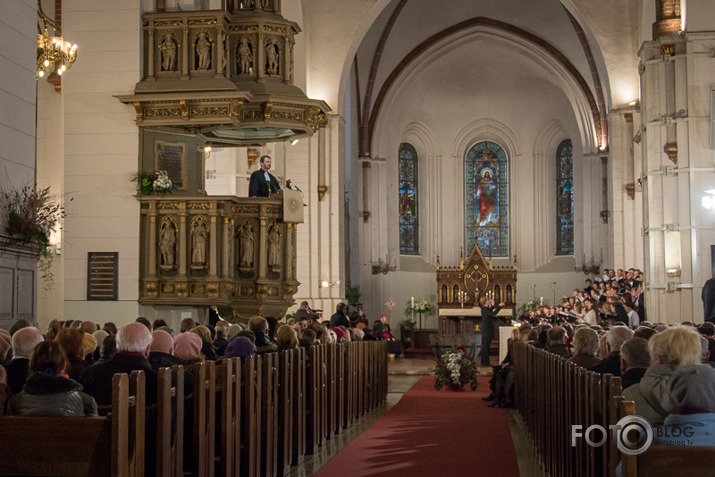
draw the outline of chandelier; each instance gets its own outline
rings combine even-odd
[[[41,22],[38,23],[37,50],[37,79],[42,78],[53,73],[60,75],[73,64],[77,56],[77,45],[63,40],[60,26],[54,21],[45,15],[41,6],[41,0],[38,0],[38,14]],[[48,25],[53,31],[55,36],[51,36],[48,32]]]

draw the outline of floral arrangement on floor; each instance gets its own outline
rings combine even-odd
[[[139,196],[143,196],[151,194],[164,194],[171,193],[176,187],[169,177],[167,171],[163,170],[157,171],[138,171],[130,180],[137,183],[137,193]]]
[[[61,219],[65,217],[65,211],[61,203],[61,195],[50,194],[50,188],[38,189],[35,184],[28,184],[19,189],[3,190],[0,194],[0,211],[5,217],[5,230],[11,238],[27,245],[37,244],[38,268],[51,289],[53,281],[53,276],[51,268],[54,258],[49,240],[51,231],[59,228]]]
[[[405,314],[410,320],[414,311],[415,314],[421,314],[427,317],[433,315],[435,310],[434,305],[433,305],[423,297],[418,297],[413,300],[407,301],[407,306],[405,310]]]
[[[432,370],[436,376],[436,380],[434,385],[435,389],[439,391],[444,385],[454,388],[461,388],[468,383],[472,391],[476,390],[478,385],[477,376],[477,370],[472,361],[466,357],[466,351],[463,346],[449,350],[444,351],[437,362],[436,368]]]

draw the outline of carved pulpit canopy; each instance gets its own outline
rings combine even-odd
[[[142,17],[144,36],[143,75],[133,94],[116,96],[121,102],[134,105],[138,127],[199,136],[210,144],[227,147],[257,145],[311,135],[328,122],[326,116],[330,109],[324,101],[309,98],[294,83],[294,57],[295,35],[300,32],[298,24],[282,17],[279,0],[226,2],[225,9],[201,11],[161,11],[144,13]]]
[[[494,267],[491,258],[486,260],[479,248],[475,245],[466,261],[461,257],[459,267],[449,268],[438,266],[437,271],[438,301],[439,308],[470,308],[478,306],[479,298],[487,293],[493,294],[497,303],[504,302],[507,307],[515,306],[516,286],[516,267]]]

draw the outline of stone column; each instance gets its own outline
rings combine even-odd
[[[216,215],[211,215],[209,229],[209,277],[213,279],[217,278],[218,270],[218,253],[217,255],[218,245],[217,220]],[[211,205],[215,206],[215,203]]]
[[[155,210],[152,210],[148,218],[149,244],[148,254],[146,266],[146,271],[148,278],[154,278],[156,275],[157,262],[156,264],[157,234],[157,216]]]
[[[255,68],[257,75],[257,82],[264,82],[265,70],[265,54],[264,35],[258,32],[257,39],[256,51],[254,52]]]
[[[259,280],[266,278],[267,262],[267,248],[266,244],[267,232],[267,223],[265,219],[261,217],[260,222],[260,226],[258,236],[259,240],[259,244],[258,271],[258,276]]]
[[[189,53],[190,49],[189,38],[189,29],[188,25],[185,20],[182,32],[182,36],[181,55],[182,53],[181,79],[189,79]]]
[[[286,223],[285,231],[285,235],[283,243],[284,259],[283,257],[284,277],[284,281],[293,280],[292,260],[293,240],[293,230],[296,224],[290,223]]]
[[[233,228],[232,226],[234,221],[229,219],[228,217],[223,217],[223,248],[221,256],[222,268],[221,278],[226,278],[230,276],[230,262],[233,255],[231,231]]]
[[[187,219],[185,203],[182,203],[184,207],[180,212],[180,222],[177,240],[179,244],[179,270],[178,272],[179,276],[185,278],[187,274],[187,243],[189,239],[187,231],[187,227],[186,223]]]
[[[221,27],[217,27],[216,42],[214,65],[214,68],[216,72],[214,76],[216,78],[220,78],[224,77],[224,67],[223,63],[225,55],[224,54],[224,43],[223,32]]]
[[[148,44],[146,45],[147,57],[147,74],[146,81],[155,81],[155,59],[154,28],[152,23],[148,28]]]

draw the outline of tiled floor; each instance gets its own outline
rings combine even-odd
[[[338,452],[343,447],[364,431],[399,401],[403,394],[413,386],[422,376],[430,374],[430,369],[434,367],[435,363],[434,359],[401,359],[393,358],[389,360],[388,371],[388,394],[386,402],[372,411],[350,427],[321,446],[313,456],[305,456],[301,464],[293,467],[288,475],[292,477],[306,477],[311,475]],[[507,409],[512,436],[517,454],[518,463],[521,476],[543,477],[540,464],[529,437],[517,411]],[[490,374],[492,369],[479,367],[480,374]]]

